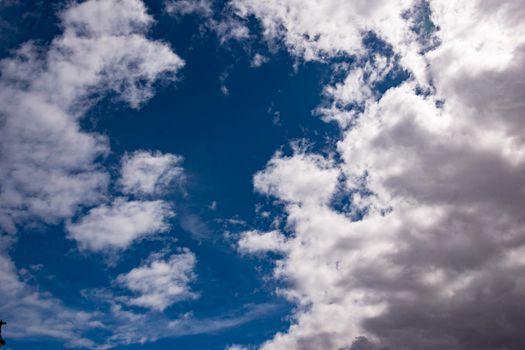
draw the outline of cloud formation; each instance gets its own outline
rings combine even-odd
[[[127,154],[122,158],[121,178],[118,180],[123,192],[129,194],[144,195],[161,194],[166,191],[170,184],[176,182],[180,183],[183,179],[183,169],[180,165],[183,157],[171,154],[162,154],[159,152],[138,151],[131,154]]]
[[[10,335],[15,338],[38,336],[50,337],[65,342],[68,346],[95,348],[96,344],[84,337],[84,332],[107,327],[100,320],[99,313],[74,310],[22,280],[7,252],[12,245],[17,227],[36,222],[54,224],[73,218],[81,208],[97,206],[77,222],[68,224],[72,235],[87,249],[123,248],[144,235],[167,230],[166,219],[173,215],[169,206],[164,201],[133,201],[117,198],[111,204],[99,205],[108,198],[109,174],[98,161],[109,153],[109,143],[106,136],[82,130],[80,123],[84,115],[94,104],[103,99],[122,101],[133,108],[138,108],[154,95],[154,82],[161,80],[172,80],[185,63],[164,43],[149,39],[146,34],[153,21],[141,0],[89,0],[79,4],[72,3],[58,14],[62,32],[44,47],[32,42],[24,43],[11,57],[0,60],[0,179],[0,238],[3,246],[0,254],[1,298],[0,312],[10,317]],[[159,176],[168,176],[164,171]]]
[[[93,251],[112,251],[125,249],[136,241],[155,234],[165,232],[170,229],[169,220],[176,215],[168,201],[153,198],[161,198],[168,190],[169,185],[176,181],[180,184],[184,179],[183,169],[180,165],[182,157],[171,154],[154,153],[146,151],[137,151],[132,154],[125,154],[121,161],[120,177],[117,181],[123,194],[135,195],[139,200],[133,200],[127,197],[119,197],[113,198],[111,204],[102,204],[89,210],[89,212],[75,222],[69,221],[66,226],[70,238],[77,241],[80,248]]]
[[[133,269],[127,273],[117,276],[117,282],[127,288],[131,291],[139,294],[139,296],[131,298],[127,301],[130,305],[136,305],[160,311],[164,311],[170,305],[178,301],[196,298],[198,295],[191,291],[189,284],[195,277],[194,269],[196,264],[196,260],[195,255],[188,250],[184,250],[182,253],[172,255],[166,259],[155,259],[147,264]]]
[[[279,153],[253,178],[256,190],[282,201],[287,217],[286,228],[294,233],[283,240],[280,234],[263,236],[274,240],[263,245],[286,253],[276,264],[275,276],[289,282],[282,293],[298,305],[293,326],[262,345],[261,349],[356,349],[521,349],[524,345],[520,332],[525,323],[521,316],[525,299],[522,255],[525,245],[523,208],[525,201],[523,192],[524,144],[521,134],[525,106],[521,77],[525,76],[523,22],[518,20],[525,10],[521,1],[451,3],[443,1],[404,3],[380,1],[369,2],[311,1],[278,1],[234,0],[241,14],[257,16],[269,40],[283,40],[289,51],[305,60],[327,60],[344,52],[357,55],[344,80],[325,87],[336,103],[322,114],[324,119],[338,121],[343,131],[332,159],[297,148],[290,157]],[[389,88],[384,94],[373,85],[387,72],[401,68],[411,73],[408,79]],[[366,48],[364,34],[372,30],[394,53]],[[240,245],[259,241],[261,237],[251,234],[241,237]],[[335,198],[349,197],[349,205],[343,208],[334,205]],[[348,105],[358,103],[361,107],[342,117]]]
[[[84,216],[76,222],[68,223],[67,227],[70,237],[78,242],[80,248],[95,251],[115,250],[127,248],[133,242],[153,234],[167,231],[169,228],[168,219],[174,216],[175,214],[167,203],[161,200],[147,201],[139,201],[129,200],[119,197],[114,200],[110,205],[101,205],[92,209]]]
[[[238,242],[238,247],[241,252],[250,253],[255,253],[259,252],[264,253],[264,252],[273,251],[277,252],[283,250],[285,246],[285,238],[280,232],[276,231],[265,232],[261,232],[254,230],[242,232],[240,240]]]
[[[210,0],[165,0],[164,3],[166,12],[176,18],[189,15],[196,15],[200,17],[202,21],[201,29],[205,29],[215,34],[222,45],[230,41],[244,42],[250,38],[250,30],[244,21],[230,7],[226,2],[220,11],[217,3],[214,10],[214,2]],[[262,56],[259,63],[262,64]]]
[[[109,152],[109,145],[105,136],[80,130],[79,122],[86,111],[96,101],[106,96],[124,101],[136,109],[153,95],[153,83],[159,79],[173,79],[176,72],[183,66],[183,62],[166,44],[148,39],[145,33],[153,21],[140,0],[91,0],[69,7],[60,13],[62,34],[53,39],[48,48],[41,48],[30,42],[26,43],[11,57],[1,61],[0,97],[1,135],[0,175],[2,182],[0,189],[0,225],[4,231],[14,232],[17,225],[28,220],[36,220],[53,223],[73,216],[80,206],[96,204],[106,191],[108,175],[95,160]]]
[[[209,17],[213,15],[212,2],[209,0],[174,0],[172,1],[166,1],[165,6],[166,12],[174,16],[183,16],[192,14],[196,14],[203,17]]]

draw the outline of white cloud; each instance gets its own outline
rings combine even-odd
[[[166,11],[171,15],[176,16],[182,16],[192,14],[196,14],[203,17],[209,17],[213,15],[212,4],[210,0],[176,0],[172,1],[166,1],[165,6]]]
[[[523,179],[525,145],[522,137],[524,106],[522,81],[525,71],[523,2],[511,0],[498,2],[472,1],[468,2],[430,1],[433,23],[439,30],[425,34],[435,36],[441,45],[428,49],[412,29],[413,19],[399,16],[406,4],[396,2],[324,1],[276,1],[234,0],[243,15],[253,14],[259,18],[269,38],[283,39],[289,50],[304,59],[326,59],[341,52],[362,54],[363,64],[349,70],[347,78],[324,89],[336,103],[322,112],[325,120],[338,120],[345,133],[337,146],[338,162],[298,150],[291,158],[277,154],[254,179],[255,190],[275,197],[285,204],[287,227],[295,233],[284,241],[278,236],[265,236],[264,247],[278,247],[286,254],[276,265],[275,276],[285,278],[289,284],[281,292],[298,305],[292,326],[262,345],[262,349],[413,349],[521,349],[525,345],[520,334],[525,322],[514,316],[525,301],[522,254],[525,241]],[[369,74],[383,75],[385,65],[379,65],[361,45],[362,30],[373,30],[393,47],[401,65],[413,74],[402,86],[392,88],[382,96],[375,96]],[[336,196],[349,196],[350,206],[347,212],[334,208],[330,201]],[[362,104],[363,110],[346,117],[337,106],[356,102]],[[338,192],[339,172],[345,175],[345,193]],[[431,87],[426,94],[416,93],[418,86]],[[363,220],[351,221],[359,213]]]
[[[123,157],[122,162],[121,177],[119,181],[124,193],[141,194],[159,194],[164,192],[174,182],[181,182],[183,179],[183,169],[180,165],[182,161],[182,157],[171,154],[162,154],[159,152],[154,153],[146,151],[138,151],[131,154],[127,154]]]
[[[118,276],[117,282],[127,288],[131,291],[139,294],[139,296],[130,298],[127,302],[132,305],[135,305],[162,311],[174,303],[186,299],[192,299],[198,297],[195,293],[191,291],[189,284],[195,277],[194,270],[196,263],[196,258],[189,250],[185,250],[179,254],[175,254],[164,260],[160,259],[154,259],[146,265],[136,268],[125,274]]]
[[[128,35],[143,32],[152,23],[153,19],[146,11],[143,2],[136,0],[91,0],[73,6],[63,12],[61,18],[66,31],[70,30],[75,32],[75,36],[80,35],[95,36],[116,35]]]
[[[83,131],[79,124],[86,111],[103,98],[118,99],[137,109],[154,95],[154,82],[161,80],[172,80],[185,63],[163,42],[147,39],[147,31],[154,22],[141,0],[90,0],[77,4],[72,2],[58,15],[62,32],[44,47],[31,42],[25,43],[10,57],[0,61],[0,114],[2,118],[0,125],[0,231],[16,232],[16,225],[30,224],[34,220],[54,224],[74,216],[80,208],[97,205],[106,199],[109,175],[96,161],[109,153],[109,143],[106,136]],[[98,320],[120,323],[120,320],[102,317],[100,312],[88,313],[68,308],[58,300],[30,286],[19,278],[14,265],[5,255],[0,255],[0,273],[2,282],[0,288],[0,313],[9,319],[9,336],[16,340],[37,337],[54,338],[72,347],[97,348],[96,344],[84,334],[96,328],[114,331]],[[118,198],[113,204],[92,209],[88,216],[69,226],[71,232],[84,248],[94,250],[125,247],[134,239],[167,229],[166,219],[173,214],[168,205],[161,201],[128,202]],[[8,240],[5,235],[0,235],[3,242]]]
[[[315,110],[325,122],[335,121],[343,128],[348,127],[359,116],[361,109],[365,107],[368,103],[373,102],[377,95],[374,91],[372,86],[383,81],[387,75],[394,68],[394,63],[392,58],[388,58],[380,54],[376,54],[368,58],[363,62],[357,62],[353,65],[349,65],[344,63],[334,69],[338,73],[347,74],[343,81],[330,85],[325,86],[323,93],[324,97],[331,102],[326,106],[319,107]]]
[[[285,245],[285,238],[280,232],[276,231],[264,232],[262,233],[253,229],[252,231],[247,231],[241,234],[241,237],[238,242],[238,247],[241,252],[252,253],[272,251],[281,251]]]
[[[67,228],[70,237],[79,243],[80,248],[95,251],[101,251],[115,249],[125,249],[135,241],[154,234],[167,231],[169,228],[168,219],[175,216],[169,205],[165,202],[160,200],[152,201],[129,201],[123,198],[116,198],[111,205],[101,205],[92,209],[83,217],[74,223],[68,223]]]
[[[268,61],[268,57],[265,56],[259,53],[256,53],[252,58],[250,65],[252,67],[260,67]]]
[[[273,195],[283,200],[298,203],[315,203],[320,202],[324,203],[328,202],[333,191],[340,173],[331,166],[332,162],[320,156],[312,154],[307,154],[297,150],[298,153],[292,157],[285,157],[277,153],[268,164],[265,170],[256,174],[254,178],[254,186],[259,192]]]
[[[230,345],[225,348],[225,350],[247,350],[247,348],[243,346],[237,345]]]
[[[53,39],[47,48],[40,48],[30,43],[24,44],[12,57],[0,61],[2,76],[0,80],[0,112],[3,117],[0,129],[0,176],[2,183],[0,190],[0,224],[3,230],[14,232],[17,224],[32,219],[53,223],[72,216],[80,206],[97,204],[105,193],[108,182],[108,174],[96,163],[96,159],[108,153],[109,149],[107,138],[101,135],[81,131],[79,120],[87,109],[101,97],[108,96],[120,99],[137,108],[153,95],[153,83],[159,79],[173,79],[174,75],[183,65],[183,61],[165,44],[147,39],[144,34],[153,20],[148,14],[142,2],[137,0],[90,0],[67,8],[61,14],[63,33]]]
[[[222,45],[226,42],[231,40],[242,41],[247,39],[250,37],[250,33],[249,29],[246,24],[234,16],[230,16],[223,19],[219,21],[213,20],[209,20],[208,25],[209,29],[215,32],[219,39]]]
[[[26,340],[35,337],[52,338],[62,342],[69,348],[108,349],[123,345],[142,344],[164,338],[210,333],[232,328],[270,314],[277,308],[271,304],[247,305],[239,310],[211,318],[197,318],[188,313],[174,319],[157,312],[136,313],[117,303],[119,298],[111,294],[103,296],[99,291],[94,297],[98,298],[97,311],[87,312],[69,308],[60,301],[22,281],[14,265],[5,254],[0,253],[0,299],[0,314],[9,322],[4,334],[7,340]],[[183,271],[185,264],[191,263],[192,258],[186,254],[192,254],[186,251],[179,255],[176,271]],[[94,332],[102,332],[108,336],[96,342],[88,336]],[[154,277],[152,271],[143,272],[150,282]],[[162,280],[162,274],[159,267],[156,280]],[[110,304],[109,310],[106,309],[100,299]],[[153,254],[151,262],[162,260]],[[182,284],[182,278],[176,282],[170,282],[170,286],[175,283]],[[173,279],[171,272],[165,279]],[[164,263],[173,264],[168,258]],[[152,285],[161,288],[158,282]],[[136,278],[140,280],[140,276],[134,274]]]
[[[220,13],[220,19],[215,18],[219,16],[214,16],[213,5],[212,1],[208,0],[165,0],[165,6],[166,12],[176,18],[187,15],[195,14],[200,16],[203,20],[202,27],[214,33],[218,37],[221,44],[231,41],[244,41],[250,37],[250,30],[244,21],[240,18],[226,5]]]
[[[341,53],[353,54],[363,52],[362,39],[362,33],[369,31],[375,31],[390,41],[401,41],[406,33],[407,23],[401,18],[401,14],[411,6],[414,1],[392,1],[384,0],[364,1],[360,0],[356,1],[334,0],[320,2],[316,1],[290,0],[233,0],[229,2],[235,7],[238,14],[243,17],[253,15],[257,17],[263,26],[265,37],[270,40],[283,39],[289,50],[293,53],[302,56],[305,60],[310,60]]]

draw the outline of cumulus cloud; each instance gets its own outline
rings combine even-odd
[[[264,350],[287,349],[521,349],[525,345],[520,334],[525,322],[520,316],[525,301],[522,254],[525,248],[523,174],[524,167],[523,116],[525,112],[522,79],[524,75],[524,23],[518,19],[525,12],[525,6],[519,1],[453,3],[441,0],[412,3],[387,2],[293,1],[234,0],[240,13],[259,17],[268,38],[281,39],[292,53],[306,60],[326,60],[343,52],[357,55],[360,64],[348,70],[347,78],[324,89],[337,103],[323,112],[326,119],[341,121],[342,105],[357,103],[362,107],[340,124],[344,132],[337,145],[337,161],[318,155],[298,150],[291,156],[276,154],[254,180],[255,190],[279,199],[284,205],[288,227],[294,234],[283,241],[278,235],[263,244],[267,247],[278,246],[285,254],[276,264],[275,276],[290,283],[281,292],[298,305],[292,326],[262,345]],[[381,93],[373,87],[377,78],[369,79],[370,74],[380,77],[398,65],[412,74],[408,80]],[[392,48],[399,61],[389,63],[387,54],[364,47],[362,33],[373,31]],[[429,29],[425,32],[416,30],[413,13],[427,9],[430,17],[418,17]],[[348,196],[350,207],[343,209],[334,206],[333,199]],[[434,36],[436,45],[429,46],[420,36]]]
[[[168,219],[174,216],[174,213],[166,202],[161,200],[149,201],[132,201],[121,198],[116,198],[110,205],[101,205],[92,209],[84,216],[76,222],[67,223],[67,229],[71,238],[77,241],[81,249],[85,249],[93,251],[100,251],[126,248],[133,242],[153,234],[167,231],[169,228]]]
[[[175,302],[183,300],[196,298],[198,295],[191,291],[189,284],[195,277],[194,269],[196,264],[196,259],[193,253],[188,250],[182,252],[171,256],[167,259],[155,259],[147,264],[133,269],[127,273],[118,276],[117,283],[140,295],[128,299],[127,303],[160,311],[164,310]]]
[[[160,194],[167,190],[168,186],[174,182],[181,182],[183,178],[183,169],[180,165],[182,161],[182,157],[171,154],[162,154],[159,152],[138,151],[131,154],[126,154],[122,160],[121,177],[119,181],[123,192],[132,194],[143,195]]]
[[[183,66],[183,62],[166,44],[148,39],[145,35],[153,20],[140,0],[90,0],[71,6],[60,13],[62,34],[54,38],[47,48],[39,47],[27,42],[11,57],[0,61],[2,76],[0,80],[0,112],[2,119],[0,130],[0,175],[2,182],[0,189],[0,224],[3,230],[13,232],[18,224],[29,219],[41,220],[47,223],[55,223],[74,214],[80,206],[97,204],[105,192],[108,182],[108,174],[95,161],[109,152],[107,137],[98,134],[85,132],[79,126],[80,118],[94,102],[105,96],[122,100],[134,108],[138,107],[153,95],[153,83],[159,79],[173,79],[176,72]]]

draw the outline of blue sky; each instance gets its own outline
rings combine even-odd
[[[523,199],[523,111],[523,24],[516,17],[525,7],[516,0],[489,5],[480,0],[461,5],[437,0],[387,1],[231,0],[172,0],[0,1],[0,279],[0,318],[9,322],[2,332],[9,349],[202,349],[247,350],[522,349],[525,345],[518,333],[524,322],[513,310],[523,310]]]

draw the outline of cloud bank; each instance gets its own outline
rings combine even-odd
[[[520,334],[525,322],[522,316],[525,297],[523,286],[525,232],[523,210],[525,202],[523,175],[525,164],[522,132],[525,109],[522,81],[524,74],[524,24],[518,19],[525,11],[525,6],[519,1],[453,3],[448,1],[411,2],[381,1],[277,1],[233,0],[242,16],[255,16],[261,23],[268,41],[282,41],[291,53],[304,60],[329,60],[343,53],[353,58],[347,65],[333,65],[347,77],[324,88],[335,102],[321,113],[327,121],[337,121],[344,132],[330,158],[298,148],[289,157],[279,153],[254,178],[255,190],[282,201],[287,219],[285,229],[291,233],[284,240],[280,234],[244,234],[239,244],[245,250],[276,249],[285,255],[276,262],[275,275],[288,283],[281,293],[298,304],[292,327],[262,345],[264,350],[283,349],[521,349],[525,345]],[[376,82],[395,69],[405,69],[410,75],[384,92],[378,91]],[[369,48],[366,43],[372,31],[383,49]],[[342,196],[351,200],[343,209],[333,203]]]

